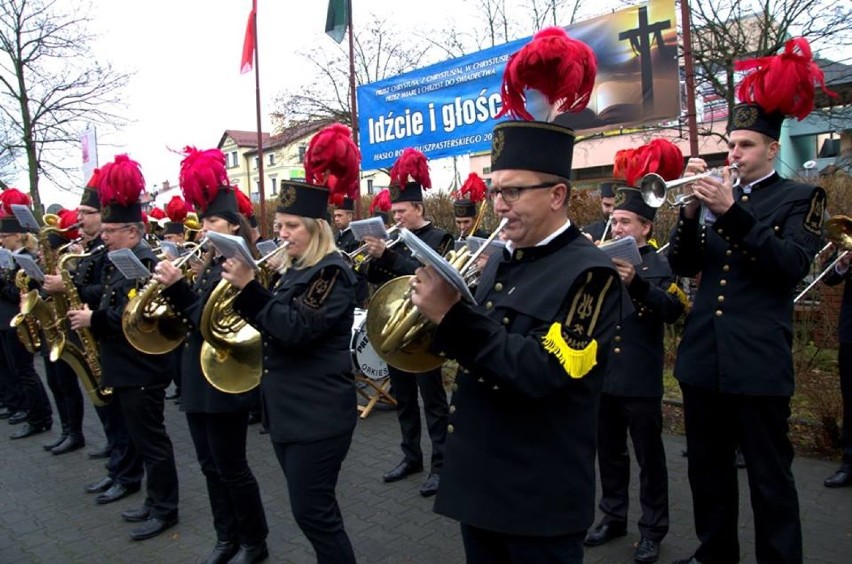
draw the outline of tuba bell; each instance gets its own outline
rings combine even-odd
[[[395,278],[378,289],[371,300],[366,319],[367,334],[378,355],[390,365],[401,370],[418,373],[428,371],[441,366],[445,359],[430,351],[436,326],[420,315],[410,299],[411,293],[410,283],[412,275]],[[468,279],[476,261],[503,229],[508,221],[504,217],[498,226],[476,252],[471,254],[468,247],[448,253],[446,257],[450,265],[457,270],[463,279]]]
[[[249,391],[259,385],[262,371],[262,345],[259,332],[233,310],[233,303],[238,293],[237,289],[223,278],[216,286],[207,301],[203,310],[199,328],[204,340],[201,350],[201,361],[202,372],[210,385],[222,392],[236,394]],[[254,263],[259,266],[287,249],[289,242],[285,241],[278,247]]]

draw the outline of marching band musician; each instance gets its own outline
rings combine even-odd
[[[336,499],[335,489],[341,465],[349,449],[356,421],[357,405],[349,347],[355,302],[355,275],[335,247],[334,236],[326,218],[329,191],[318,186],[292,181],[283,181],[276,216],[281,226],[279,234],[287,249],[281,277],[271,289],[264,288],[256,279],[253,268],[235,259],[225,261],[222,277],[241,290],[234,303],[234,310],[260,330],[263,341],[263,375],[261,381],[261,395],[274,449],[287,481],[291,507],[296,522],[313,546],[319,563],[356,562]]]
[[[432,442],[431,468],[426,481],[419,490],[423,497],[433,496],[438,490],[443,459],[443,449],[446,438],[448,408],[446,391],[443,384],[441,367],[418,374],[406,372],[389,365],[388,370],[394,397],[397,401],[397,413],[402,434],[401,448],[405,457],[396,467],[383,475],[384,482],[394,482],[423,470],[423,456],[420,444],[421,422],[418,400],[418,387],[423,401],[428,431]],[[391,169],[391,186],[389,190],[394,222],[409,230],[441,255],[445,255],[453,246],[453,236],[425,219],[422,191],[431,187],[426,156],[413,149],[406,149]],[[399,276],[411,275],[420,264],[412,255],[407,247],[387,248],[385,240],[373,237],[364,237],[368,254],[373,258],[368,269],[368,281],[380,285]]]
[[[191,287],[181,270],[168,261],[160,262],[155,269],[155,279],[164,285],[163,295],[169,303],[188,323],[186,346],[182,347],[183,395],[180,409],[185,413],[198,460],[205,478],[217,541],[213,551],[204,562],[211,564],[230,562],[244,563],[258,561],[266,551],[267,523],[258,485],[246,458],[246,437],[248,426],[248,416],[254,393],[229,394],[215,389],[203,375],[200,358],[204,340],[198,328],[204,308],[221,278],[224,257],[212,252]],[[214,232],[242,236],[249,249],[254,249],[247,219],[239,212],[235,190],[231,187],[225,168],[225,155],[217,149],[202,151],[187,146],[181,166],[180,185],[186,198],[200,214],[203,233]]]
[[[791,396],[794,389],[792,338],[793,293],[820,247],[826,197],[823,189],[783,179],[774,170],[784,116],[805,117],[813,107],[814,82],[822,83],[822,73],[811,60],[808,42],[800,38],[788,41],[784,55],[738,63],[737,69],[754,69],[739,86],[738,95],[742,103],[734,107],[729,127],[728,161],[739,168],[737,186],[727,168],[721,180],[706,177],[692,184],[696,202],[683,207],[672,235],[669,259],[673,272],[685,277],[703,273],[693,307],[687,317],[674,371],[682,389],[688,452],[688,473],[693,498],[695,529],[701,544],[691,558],[680,562],[736,562],[741,558],[738,537],[738,489],[734,453],[738,442],[745,459],[754,516],[756,559],[762,562],[803,562],[802,537],[796,488],[791,468],[794,453],[788,434]],[[707,165],[700,159],[690,158],[686,174],[702,172]]]
[[[478,209],[477,204],[483,205],[487,189],[485,182],[477,173],[471,172],[459,191],[459,197],[453,201],[453,211],[455,224],[459,231],[458,239],[463,240],[471,236],[487,238],[488,234],[478,226],[474,231]]]
[[[143,353],[132,347],[123,333],[121,319],[126,305],[138,290],[137,281],[126,278],[110,261],[102,274],[103,290],[97,309],[72,310],[68,314],[73,330],[89,326],[98,344],[103,375],[102,385],[114,389],[112,401],[121,412],[132,445],[142,458],[146,475],[147,496],[142,508],[121,512],[123,520],[142,524],[129,532],[132,540],[143,540],[156,536],[178,523],[178,482],[172,445],[164,424],[164,400],[165,390],[172,378],[172,363],[168,356]],[[129,249],[151,271],[157,260],[144,238],[145,234],[139,197],[145,185],[139,164],[124,155],[117,155],[115,160],[100,169],[99,190],[102,206],[101,216],[103,221],[101,235],[108,250]]]
[[[595,222],[582,228],[583,232],[589,236],[593,242],[601,241],[604,237],[608,221],[609,221],[614,207],[615,195],[616,190],[627,185],[623,180],[610,180],[599,183],[601,214],[602,212],[602,219]],[[611,228],[606,234],[608,240],[612,235]]]
[[[477,306],[462,301],[459,292],[431,268],[418,268],[412,282],[412,301],[423,316],[437,326],[432,349],[458,361],[464,368],[455,384],[446,447],[446,463],[434,511],[459,521],[468,563],[583,562],[583,536],[594,519],[595,453],[598,396],[606,369],[609,345],[622,311],[630,312],[629,300],[623,299],[618,274],[610,261],[567,218],[574,131],[547,121],[508,121],[500,122],[493,130],[491,194],[497,216],[505,219],[506,250],[489,261],[476,293]],[[510,58],[504,77],[503,105],[514,116],[520,112],[507,96],[510,67],[523,63],[542,42],[555,42],[560,49],[546,48],[557,60],[540,63],[547,80],[570,74],[579,81],[558,90],[578,95],[557,99],[569,106],[576,101],[579,109],[594,81],[594,54],[588,46],[572,39],[557,27],[540,31],[531,43]],[[573,67],[558,71],[553,65]]]
[[[184,223],[188,214],[186,202],[180,196],[174,195],[165,206],[166,221],[162,224],[162,240],[174,243],[180,249],[186,244],[186,228]],[[174,372],[174,392],[166,395],[165,399],[172,400],[179,404],[181,400],[182,392],[181,380],[182,370],[182,352],[179,348],[169,354],[175,363]],[[168,260],[176,260],[177,256],[169,256]],[[190,265],[198,263],[190,261]]]
[[[662,409],[664,350],[664,323],[674,323],[683,313],[686,299],[677,286],[666,258],[655,251],[648,241],[652,234],[657,208],[646,205],[637,189],[618,188],[612,213],[612,233],[615,240],[633,236],[641,256],[641,264],[634,266],[626,259],[612,258],[633,303],[634,313],[617,325],[601,395],[598,425],[598,458],[602,493],[599,507],[604,515],[602,521],[587,534],[584,545],[597,546],[626,534],[629,501],[630,459],[627,443],[628,430],[640,469],[640,502],[642,513],[638,525],[641,537],[636,546],[634,560],[638,562],[655,562],[659,557],[659,546],[669,529],[668,478],[662,435],[663,427]],[[665,141],[675,150],[671,153],[678,171],[683,167],[682,155],[675,145]]]
[[[19,339],[15,328],[10,327],[11,320],[18,314],[21,300],[21,290],[15,285],[15,278],[19,269],[16,264],[12,269],[3,269],[3,275],[0,279],[0,340],[5,364],[0,372],[7,378],[7,385],[11,392],[5,400],[12,413],[8,420],[11,425],[22,425],[9,437],[14,440],[28,437],[50,430],[52,426],[52,410],[45,389],[34,367],[33,353],[28,351]],[[35,260],[36,240],[12,213],[12,205],[32,205],[29,196],[12,187],[0,193],[0,239],[4,248],[15,254],[26,254]],[[29,290],[35,289],[37,285],[35,281],[29,280]]]
[[[360,246],[353,233],[350,228],[350,224],[353,218],[355,201],[349,198],[344,198],[343,203],[339,206],[335,207],[333,214],[334,225],[338,232],[336,240],[337,247],[344,253],[349,253],[355,250]]]
[[[62,430],[58,438],[54,441],[43,445],[44,449],[54,454],[59,455],[78,450],[86,445],[82,427],[84,414],[84,403],[77,376],[69,364],[61,360],[50,362],[47,347],[42,347],[42,352],[47,383],[53,395]],[[57,226],[63,233],[52,232],[48,234],[47,243],[51,248],[49,250],[41,249],[42,253],[47,252],[58,253],[59,248],[78,238],[78,230],[71,228],[78,223],[76,210],[63,210],[57,214],[59,218]],[[42,289],[47,295],[51,294],[46,284],[49,273],[45,272],[45,280],[42,284]]]

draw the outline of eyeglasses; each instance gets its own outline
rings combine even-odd
[[[101,235],[111,235],[119,231],[132,227],[132,226],[128,224],[119,227],[111,228],[102,228],[101,231]]]
[[[88,210],[78,209],[77,211],[78,215],[90,215],[99,214],[102,213],[98,210]]]
[[[502,196],[504,202],[513,202],[519,199],[522,191],[533,189],[550,188],[557,185],[559,183],[550,182],[544,183],[522,186],[510,186],[499,188],[491,188],[486,191],[489,198],[494,199],[498,196]]]

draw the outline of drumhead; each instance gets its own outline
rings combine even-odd
[[[366,310],[355,309],[355,324],[353,324],[353,332],[350,347],[353,363],[353,370],[373,380],[380,380],[388,377],[389,373],[387,363],[380,358],[371,344],[366,329]]]

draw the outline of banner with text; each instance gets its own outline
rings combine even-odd
[[[502,105],[500,94],[503,72],[507,59],[531,39],[525,38],[356,88],[363,170],[390,166],[406,147],[421,150],[430,159],[461,155],[490,150],[492,129]],[[679,115],[679,85],[675,7],[674,0],[651,0],[648,4],[635,6],[566,27],[570,36],[585,42],[594,50],[598,61],[598,74],[588,107],[577,114],[561,114],[555,121],[584,134],[673,119]]]

